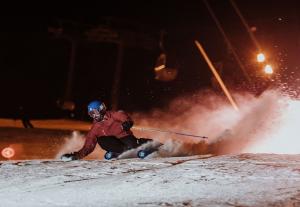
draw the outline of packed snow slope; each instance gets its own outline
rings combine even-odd
[[[45,206],[53,207],[58,206],[170,206],[284,206],[300,206],[300,155],[250,154],[216,156],[204,155],[182,157],[139,159],[125,159],[109,161],[101,160],[77,161],[67,162],[51,160],[11,161],[0,162],[0,206],[20,206],[24,207]]]

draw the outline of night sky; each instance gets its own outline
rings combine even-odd
[[[96,98],[104,100],[110,108],[111,102],[111,92],[118,53],[118,46],[110,42],[100,42],[88,40],[85,35],[86,32],[103,25],[119,34],[131,34],[125,39],[120,86],[119,107],[129,111],[148,111],[154,108],[165,107],[169,101],[178,96],[185,95],[192,95],[202,89],[211,88],[210,78],[213,76],[194,44],[194,40],[198,40],[202,43],[213,62],[220,62],[224,63],[223,73],[229,77],[237,76],[242,83],[244,78],[238,66],[230,54],[221,35],[202,1],[103,1],[66,4],[58,3],[29,4],[25,3],[7,6],[2,8],[0,35],[0,85],[1,97],[0,117],[17,117],[19,106],[23,105],[32,118],[43,118],[64,117],[56,102],[64,99],[69,67],[71,46],[69,37],[75,38],[77,42],[71,98],[76,105],[74,119],[86,119],[85,109],[87,103]],[[299,5],[298,1],[271,1],[235,0],[238,6],[251,27],[256,27],[255,36],[281,72],[288,74],[292,73],[295,80],[299,77],[300,23]],[[256,49],[240,20],[227,0],[208,0],[210,4],[234,47],[251,75]],[[160,81],[155,79],[154,67],[158,55],[162,52],[159,46],[160,34],[161,30],[165,31],[164,42],[165,51],[167,56],[167,67],[178,69],[177,79],[167,82]],[[53,29],[62,35],[54,36]]]

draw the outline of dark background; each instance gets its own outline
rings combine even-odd
[[[152,109],[166,106],[172,98],[183,95],[192,95],[201,89],[211,88],[211,72],[195,46],[194,40],[200,40],[213,62],[224,62],[224,73],[229,77],[237,76],[240,81],[244,81],[243,75],[229,52],[221,35],[202,1],[105,1],[57,3],[19,3],[3,6],[1,10],[0,31],[0,117],[8,117],[12,118],[18,116],[18,107],[22,104],[31,118],[58,118],[66,115],[58,106],[58,101],[64,99],[71,50],[70,37],[75,38],[78,43],[76,53],[72,92],[72,100],[76,105],[73,118],[80,119],[85,119],[86,104],[96,98],[101,98],[110,108],[111,102],[111,90],[117,61],[118,47],[115,43],[91,41],[86,39],[85,33],[100,25],[109,28],[117,33],[123,33],[130,34],[125,46],[123,58],[119,107],[128,111],[148,111]],[[268,54],[276,64],[278,73],[284,74],[282,78],[297,89],[299,73],[300,31],[300,7],[298,1],[281,1],[235,0],[238,6],[251,27],[256,27],[255,35]],[[253,58],[255,58],[256,50],[240,20],[227,0],[209,0],[210,4],[241,59],[246,66],[249,74],[253,73]],[[155,79],[154,67],[157,58],[161,51],[159,47],[160,33],[163,29],[166,33],[164,40],[168,67],[177,68],[178,74],[175,80],[164,82]],[[63,38],[62,34],[68,37],[70,39]]]

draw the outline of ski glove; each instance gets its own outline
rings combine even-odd
[[[66,154],[65,154],[61,156],[61,160],[70,161],[75,160],[79,160],[79,158],[76,153],[68,153]]]
[[[131,121],[126,121],[122,123],[122,129],[125,131],[131,130],[130,129],[133,125],[133,121],[129,120]]]

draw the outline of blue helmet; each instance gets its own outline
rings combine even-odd
[[[99,112],[100,113],[102,113],[106,111],[106,107],[104,103],[100,101],[96,100],[91,102],[88,104],[88,113],[89,113],[95,110]]]

